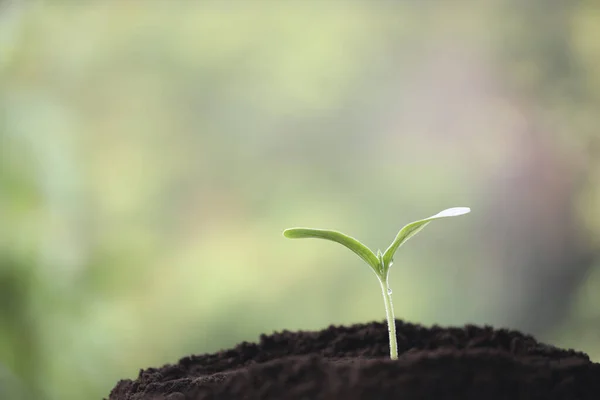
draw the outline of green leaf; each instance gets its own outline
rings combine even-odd
[[[438,219],[457,216],[466,214],[470,212],[470,208],[466,207],[456,207],[444,210],[433,216],[417,221],[408,224],[401,229],[395,239],[385,252],[383,256],[383,269],[386,274],[394,255],[398,248],[408,240],[419,232],[432,221]]]
[[[355,253],[371,266],[379,277],[381,273],[381,264],[375,254],[366,246],[356,239],[337,231],[331,230],[304,228],[292,228],[284,230],[283,234],[285,237],[294,239],[303,238],[316,238],[328,240],[336,242],[346,247]]]

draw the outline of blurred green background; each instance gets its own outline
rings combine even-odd
[[[216,351],[276,330],[319,329],[331,325],[385,320],[380,289],[373,273],[351,252],[327,242],[285,240],[282,230],[295,225],[338,229],[384,250],[402,225],[452,206],[471,206],[471,215],[434,223],[399,252],[390,276],[397,317],[416,323],[454,325],[473,323],[520,329],[558,346],[578,348],[600,361],[600,7],[596,1],[274,1],[0,1],[0,399],[102,399],[120,378],[135,378],[139,369],[174,362],[185,355]]]

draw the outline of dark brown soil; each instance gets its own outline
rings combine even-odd
[[[592,363],[584,353],[560,349],[537,342],[533,337],[514,331],[472,326],[457,328],[426,327],[396,321],[399,352],[399,360],[389,360],[387,328],[385,322],[347,326],[333,326],[318,332],[284,332],[261,336],[258,343],[244,342],[231,349],[212,354],[185,357],[176,364],[141,370],[137,380],[121,380],[110,394],[109,400],[301,400],[456,399],[514,400],[553,399],[585,400],[600,399],[600,364]]]

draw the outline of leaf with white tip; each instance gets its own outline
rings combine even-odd
[[[456,207],[444,210],[433,216],[417,221],[408,224],[401,229],[395,239],[385,252],[383,256],[383,261],[384,263],[383,268],[387,271],[397,249],[408,240],[419,232],[432,221],[438,219],[463,215],[470,212],[470,208],[466,207]]]

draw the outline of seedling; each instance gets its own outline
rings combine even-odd
[[[390,355],[391,359],[397,359],[398,355],[395,327],[395,321],[392,300],[392,291],[389,286],[388,280],[389,270],[393,263],[393,259],[394,255],[400,246],[423,229],[427,225],[432,221],[438,219],[457,216],[469,213],[471,208],[465,207],[457,207],[444,210],[433,216],[407,224],[401,229],[392,243],[383,254],[378,250],[376,254],[366,246],[356,239],[337,231],[332,230],[305,228],[292,228],[284,230],[283,235],[288,238],[318,238],[333,241],[343,245],[355,253],[367,263],[375,273],[379,281],[383,295],[388,326],[389,336]]]

